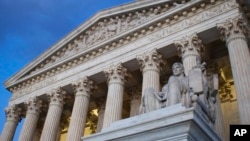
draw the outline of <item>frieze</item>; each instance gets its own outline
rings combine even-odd
[[[34,91],[42,88],[52,84],[55,82],[56,82],[57,78],[56,77],[52,77],[52,78],[45,79],[44,81],[40,81],[40,82],[34,84],[22,89],[18,90],[14,90],[12,91],[13,95],[11,99],[12,99],[12,100],[22,96],[25,95],[26,95]]]
[[[190,27],[194,25],[209,19],[213,17],[217,16],[230,10],[237,7],[238,5],[234,0],[230,0],[222,4],[202,12],[198,14],[188,18],[181,21],[168,26],[165,28],[159,31],[149,35],[146,38],[151,42],[158,40],[171,34],[175,33],[184,29],[188,27]],[[137,40],[135,44],[139,44],[144,42],[138,41]]]
[[[16,96],[20,96],[31,92],[35,90],[46,86],[45,84],[38,85],[41,78],[46,79],[56,74],[64,71],[84,62],[96,57],[116,48],[124,45],[129,44],[129,46],[139,47],[150,43],[158,40],[187,28],[204,21],[236,8],[239,5],[233,0],[226,1],[221,1],[215,5],[209,7],[204,11],[200,11],[195,13],[194,9],[192,15],[187,14],[184,10],[183,15],[178,15],[178,19],[176,18],[171,20],[166,18],[165,23],[154,23],[156,24],[143,29],[139,32],[137,32],[132,35],[131,34],[124,37],[118,41],[111,42],[111,43],[100,47],[96,49],[91,52],[86,53],[68,61],[46,72],[41,74],[34,77],[36,84],[31,86],[23,84],[27,82],[20,83],[16,86],[10,88],[12,92],[14,92]],[[69,48],[78,48],[72,44]],[[201,4],[201,9],[206,7]],[[53,81],[46,85],[48,85],[54,82]],[[74,53],[73,49],[70,50]],[[196,6],[196,12],[198,9]],[[43,81],[42,83],[47,83]]]

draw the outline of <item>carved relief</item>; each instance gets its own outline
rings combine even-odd
[[[57,79],[55,77],[51,77],[53,78],[47,79],[46,80],[33,84],[28,83],[28,87],[24,88],[25,89],[18,90],[18,87],[15,87],[12,89],[11,90],[13,94],[12,100],[14,98],[20,97],[24,95],[32,92],[38,89],[40,89],[49,85],[53,84]]]
[[[180,31],[186,28],[194,25],[209,19],[214,17],[231,10],[232,9],[237,7],[238,5],[235,1],[231,0],[226,2],[225,2],[222,4],[215,7],[213,7],[196,15],[190,17],[179,22],[172,24],[171,24],[164,28],[160,31],[147,36],[148,40],[151,42],[155,41],[179,31]],[[167,18],[165,22],[170,23],[170,20],[168,19]]]

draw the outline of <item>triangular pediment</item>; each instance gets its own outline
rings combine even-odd
[[[159,0],[155,1],[149,0],[144,0],[142,1],[138,1],[99,12],[60,41],[49,49],[39,57],[15,75],[8,80],[5,84],[7,88],[13,87],[15,85],[25,82],[22,86],[28,83],[33,83],[33,81],[38,81],[47,77],[51,75],[66,69],[70,66],[77,65],[87,59],[91,59],[94,55],[95,56],[117,44],[124,42],[123,37],[130,38],[129,34],[136,36],[138,29],[141,32],[147,32],[142,30],[144,26],[150,29],[150,24],[157,22],[155,21],[163,20],[166,22],[162,15],[169,13],[179,13],[175,11],[184,6],[188,6],[194,1],[188,0],[184,2],[183,0]]]

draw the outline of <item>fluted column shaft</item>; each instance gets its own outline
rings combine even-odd
[[[230,135],[229,133],[230,129],[229,131],[230,124],[240,124],[236,122],[232,122],[230,121],[235,121],[235,117],[239,117],[238,110],[238,106],[232,104],[235,102],[235,98],[232,94],[233,92],[231,90],[231,84],[227,84],[227,82],[225,85],[220,87],[220,100],[221,104],[220,106],[222,113],[223,122],[224,128],[224,136],[226,141],[229,140]],[[237,112],[235,112],[235,109],[237,109]],[[240,119],[238,118],[237,118],[238,120]],[[233,106],[234,108],[231,107]]]
[[[104,115],[105,111],[105,102],[101,102],[103,103],[100,103],[98,111],[98,120],[96,132],[100,132],[103,126]]]
[[[84,95],[76,94],[73,111],[72,114],[71,121],[70,119],[70,124],[67,136],[67,141],[76,140],[80,140],[81,136],[83,136],[83,129],[84,131],[87,115],[89,103],[89,100],[90,96],[88,95],[82,96]]]
[[[185,75],[188,76],[189,71],[193,69],[192,68],[200,64],[201,60],[201,54],[204,50],[204,46],[203,46],[201,41],[198,37],[197,34],[193,34],[193,35],[186,37],[184,37],[180,40],[175,41],[175,45],[179,53],[182,58],[182,59],[184,70]]]
[[[27,107],[26,117],[22,128],[21,133],[19,137],[19,141],[28,141],[33,140],[37,125],[38,120],[41,110],[42,105],[42,101],[36,98],[34,98],[30,100],[26,102],[25,103],[26,107]]]
[[[162,57],[161,53],[160,55],[156,50],[152,50],[154,51],[144,53],[143,55],[139,56],[137,56],[137,61],[139,62],[140,68],[143,74],[142,95],[143,97],[145,89],[149,88],[153,88],[158,91],[160,91],[160,73],[161,67],[164,63]]]
[[[4,141],[12,141],[14,136],[15,132],[18,122],[19,121],[13,120],[8,120],[5,124],[4,129],[1,136],[1,141],[3,140]]]
[[[216,131],[221,138],[224,139],[222,138],[227,138],[225,134],[225,132],[227,132],[224,127],[223,125],[225,124],[222,113],[221,105],[221,101],[220,100],[219,95],[216,96],[216,101],[215,105],[216,111],[215,109],[216,114],[215,127]]]
[[[38,129],[37,128],[34,132],[34,137],[32,141],[39,141],[41,136],[41,131]]]
[[[139,114],[140,105],[141,101],[140,103],[141,99],[141,90],[137,87],[133,87],[129,92],[131,102],[130,100],[130,117],[135,116]]]
[[[66,92],[64,91],[59,88],[55,90],[48,94],[50,98],[50,102],[48,112],[46,118],[41,136],[41,137],[40,141],[55,141],[57,137],[58,130],[60,125],[60,121],[63,108],[64,102],[66,96]]]
[[[229,132],[230,121],[229,119],[231,118],[231,114],[229,113],[232,113],[231,104],[231,90],[230,85],[224,85],[226,86],[222,86],[220,90],[221,100],[220,98],[221,104],[223,123],[225,131],[225,140],[229,140],[229,135],[230,137]]]
[[[73,85],[76,92],[75,96],[75,100],[72,113],[69,127],[67,137],[67,141],[76,141],[80,140],[83,135],[83,132],[85,128],[86,118],[87,120],[87,115],[89,104],[90,95],[93,91],[95,89],[94,84],[94,82],[86,77],[83,78],[72,84]]]
[[[19,108],[15,105],[11,106],[5,109],[6,119],[6,120],[2,133],[0,137],[0,141],[12,141],[14,136],[17,125],[20,120],[21,116],[21,109]]]
[[[104,73],[107,78],[108,86],[108,91],[106,105],[104,116],[103,127],[103,129],[110,126],[110,124],[114,122],[115,121],[120,120],[122,117],[123,96],[124,90],[124,83],[128,76],[127,71],[127,69],[120,64],[119,64],[115,66],[111,66],[110,68],[104,70]]]
[[[139,97],[138,99],[132,99],[130,105],[131,103],[130,116],[131,117],[135,116],[139,114],[140,101]]]
[[[237,17],[233,19],[221,24],[218,24],[217,26],[226,41],[231,65],[236,92],[238,100],[240,119],[241,124],[250,124],[250,110],[249,112],[250,106],[250,55],[245,34],[246,34],[247,30],[244,24],[244,20],[240,17]]]
[[[143,91],[142,93],[144,94],[144,90],[147,88],[153,88],[157,90],[158,92],[160,89],[160,70],[157,68],[153,68],[153,67],[151,68],[145,68],[143,71],[143,78],[142,91]]]
[[[234,82],[236,88],[236,92],[239,104],[240,118],[242,124],[250,124],[250,110],[249,112],[250,106],[250,57],[249,50],[247,45],[246,38],[242,36],[237,36],[239,37],[234,36],[232,40],[228,42],[228,48],[231,66],[232,66],[232,70],[233,74]]]
[[[103,128],[105,128],[109,126],[109,125],[115,121],[120,120],[122,117],[122,111],[123,99],[124,83],[120,81],[110,81],[109,83],[108,90],[108,94],[105,111],[104,115]]]
[[[185,75],[188,76],[189,71],[194,67],[197,66],[198,63],[197,60],[200,60],[200,56],[197,54],[190,54],[190,56],[186,56],[182,58],[184,70]]]

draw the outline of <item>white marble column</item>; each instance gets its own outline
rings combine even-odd
[[[35,97],[25,102],[26,110],[26,115],[24,123],[19,137],[19,141],[29,141],[33,140],[35,133],[39,117],[43,103],[41,99],[40,101],[37,97]]]
[[[140,88],[135,86],[136,87],[132,87],[129,91],[130,99],[131,100],[130,103],[130,117],[134,116],[139,115],[139,111],[141,100],[141,90]]]
[[[83,132],[85,128],[85,124],[86,122],[88,109],[89,105],[90,95],[96,88],[96,87],[94,84],[94,82],[86,77],[80,79],[71,85],[74,87],[75,91],[75,100],[72,113],[71,116],[70,123],[67,136],[67,141],[75,141],[80,140],[83,135]]]
[[[48,111],[44,125],[42,132],[40,141],[55,141],[57,137],[58,130],[60,125],[60,121],[63,108],[64,103],[65,103],[64,101],[66,97],[66,91],[62,90],[61,88],[58,88],[49,93],[48,92],[48,96],[50,97],[50,102]]]
[[[61,139],[61,134],[62,128],[63,127],[59,126],[56,137],[56,140],[54,141],[60,141]]]
[[[12,141],[14,136],[17,125],[21,118],[21,108],[19,108],[15,105],[12,105],[5,109],[6,119],[6,120],[2,133],[0,137],[0,141]]]
[[[223,139],[225,138],[225,135],[224,122],[221,107],[221,103],[218,91],[219,87],[219,85],[218,74],[219,70],[216,63],[209,62],[211,63],[206,66],[206,71],[204,74],[206,78],[205,86],[206,85],[208,85],[208,92],[203,93],[206,95],[204,98],[208,99],[204,101],[208,108],[211,113],[211,108],[214,107],[214,110],[212,110],[215,115],[216,116],[210,116],[215,121],[211,123],[214,125],[217,134]],[[212,102],[210,98],[214,97],[215,101]],[[209,99],[211,103],[209,105],[208,103]],[[206,91],[206,88],[205,89]],[[215,96],[212,96],[213,95]],[[208,102],[205,102],[206,101]]]
[[[236,17],[233,19],[229,20],[224,23],[217,24],[217,27],[221,33],[223,37],[223,38],[226,42],[229,54],[230,61],[233,75],[234,83],[236,88],[236,92],[238,100],[239,108],[240,120],[241,124],[250,124],[250,70],[250,55],[246,37],[247,30],[242,17]]]
[[[162,55],[157,52],[156,49],[155,49],[150,52],[147,52],[142,55],[138,56],[137,57],[137,61],[139,62],[140,68],[143,74],[142,91],[142,97],[144,94],[144,90],[147,88],[153,88],[158,91],[160,91],[160,73],[161,67],[164,63],[163,60]]]
[[[184,37],[180,40],[175,41],[175,43],[174,43],[176,47],[179,52],[179,53],[182,58],[182,60],[184,68],[185,75],[188,76],[189,71],[195,66],[196,66],[201,63],[201,54],[204,50],[204,47],[201,40],[198,38],[197,34],[192,34],[194,35]]]
[[[164,63],[162,55],[158,53],[156,49],[155,49],[150,52],[145,52],[143,55],[137,56],[137,60],[140,66],[140,70],[141,70],[143,75],[142,90],[141,99],[144,99],[145,90],[149,88],[152,88],[156,90],[156,91],[160,91],[160,70],[161,70]],[[156,110],[155,108],[160,106],[158,102],[151,101],[153,102],[150,104],[155,106],[151,106],[151,111]],[[144,113],[143,107],[141,106],[140,105],[139,112],[140,114]]]
[[[63,113],[61,114],[61,118],[60,123],[57,134],[56,141],[61,141],[62,137],[62,132],[64,135],[63,131],[66,129],[68,129],[70,121],[69,120],[69,119],[71,115],[71,110],[67,109],[66,110],[67,106],[65,106],[64,110],[63,108]],[[71,97],[72,99],[71,95],[68,95],[67,98],[67,102]],[[66,139],[64,138],[63,138],[64,140]]]
[[[32,141],[39,141],[41,136],[41,130],[39,129],[37,129],[33,132],[35,132],[34,135],[34,137]]]
[[[115,65],[108,68],[103,71],[106,77],[107,77],[108,87],[108,91],[106,105],[105,109],[103,125],[103,129],[110,126],[110,124],[114,122],[115,121],[120,120],[122,117],[123,96],[124,92],[124,84],[127,79],[129,75],[127,72],[127,69],[120,64],[116,65]]]
[[[34,136],[32,141],[39,141],[41,137],[42,129],[45,122],[45,118],[47,117],[43,116],[42,117],[43,113],[47,110],[45,110],[46,108],[45,107],[47,107],[47,104],[45,105],[45,102],[44,104],[45,106],[42,108],[44,108],[40,114],[37,124],[36,128],[34,132]]]
[[[220,109],[221,107],[224,128],[225,134],[225,139],[226,141],[229,140],[229,135],[230,137],[229,131],[230,121],[232,109],[231,108],[231,89],[229,84],[225,84],[227,85],[221,87],[220,92],[220,97],[221,105]]]
[[[222,113],[221,104],[220,98],[219,97],[219,93],[216,97],[215,110],[216,108],[215,112],[216,116],[215,123],[215,127],[216,131],[221,138],[224,139],[226,137],[225,132],[227,132],[224,127],[225,126],[223,126],[225,122],[224,121]]]
[[[101,132],[103,126],[103,122],[105,109],[105,103],[104,99],[101,99],[99,100],[97,106],[98,104],[98,119],[96,132],[99,133],[97,132]]]

